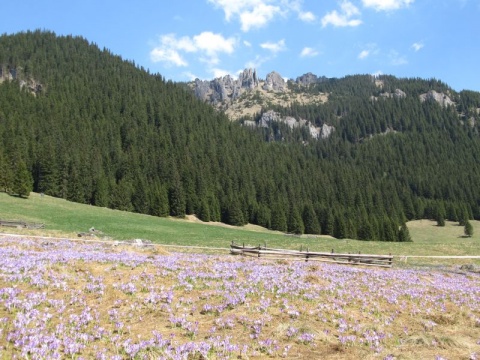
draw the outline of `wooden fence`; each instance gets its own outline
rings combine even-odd
[[[0,218],[0,227],[9,227],[20,228],[35,229],[39,229],[44,228],[44,224],[42,223],[29,223],[24,221],[16,220],[1,220]]]
[[[234,255],[251,256],[260,258],[277,259],[309,261],[319,261],[336,263],[341,264],[386,267],[392,267],[393,255],[352,254],[346,254],[330,252],[312,252],[307,249],[305,250],[301,249],[300,251],[292,250],[268,248],[260,245],[256,247],[235,244],[233,241],[230,247],[230,253]]]

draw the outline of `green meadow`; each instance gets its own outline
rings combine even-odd
[[[104,236],[115,240],[148,239],[155,243],[169,245],[210,247],[227,249],[232,241],[247,245],[265,245],[276,248],[305,249],[312,251],[328,251],[357,253],[386,254],[413,256],[473,256],[480,255],[480,221],[471,221],[474,228],[474,235],[470,238],[463,237],[463,228],[456,223],[447,222],[445,227],[438,227],[435,222],[427,220],[411,221],[408,225],[413,243],[372,242],[346,239],[340,240],[329,237],[305,235],[299,236],[287,235],[254,226],[234,227],[221,224],[203,223],[197,220],[187,219],[162,218],[74,203],[65,200],[32,193],[27,200],[0,193],[0,220],[19,220],[45,224],[45,228],[40,230],[29,230],[4,227],[0,229],[1,233],[16,233],[66,237],[77,237],[78,233],[87,231],[92,227],[103,232]],[[418,263],[417,259],[409,259],[408,263]],[[469,260],[468,263],[478,263],[478,260]]]

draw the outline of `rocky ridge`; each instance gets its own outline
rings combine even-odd
[[[189,84],[197,97],[224,112],[232,120],[242,119],[243,125],[251,127],[267,128],[274,122],[286,124],[291,129],[301,127],[307,128],[313,139],[325,139],[331,135],[335,128],[328,124],[324,123],[320,126],[316,126],[306,119],[288,117],[283,117],[278,113],[271,110],[264,110],[275,105],[287,107],[294,103],[305,105],[314,104],[321,104],[327,102],[329,93],[319,93],[303,92],[298,89],[329,80],[325,76],[320,77],[310,72],[300,76],[293,80],[286,81],[280,74],[274,71],[268,73],[264,80],[259,78],[255,69],[246,69],[235,79],[229,75],[209,81],[197,79]],[[455,105],[448,93],[438,92],[431,90],[418,96],[421,102],[432,100],[437,102],[444,107]],[[396,88],[393,92],[382,92],[375,96],[371,95],[370,100],[377,101],[382,98],[405,99],[408,94],[401,89]],[[375,85],[382,90],[385,83],[380,79],[375,79]],[[252,119],[257,118],[257,123]]]
[[[275,71],[269,72],[264,80],[259,78],[255,69],[245,69],[236,80],[229,75],[209,81],[197,79],[189,84],[198,98],[210,104],[219,110],[224,111],[230,119],[235,120],[243,118],[252,118],[257,114],[261,113],[263,108],[274,105],[288,106],[295,102],[303,104],[322,103],[328,101],[328,94],[312,94],[292,91],[283,77]],[[243,124],[247,126],[267,127],[273,122],[281,122],[286,124],[291,128],[303,126],[307,127],[313,138],[323,138],[331,134],[331,126],[327,125],[320,128],[313,125],[305,119],[295,119],[291,117],[282,118],[279,114],[267,111],[263,114],[259,124],[252,120],[244,120]],[[298,78],[294,83],[305,86],[321,81],[327,78],[321,78],[309,73]]]

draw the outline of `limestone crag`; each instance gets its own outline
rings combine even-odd
[[[22,68],[15,68],[7,66],[0,65],[0,82],[17,80],[21,88],[26,88],[31,94],[35,95],[43,90],[43,85],[38,82],[32,78],[26,78],[23,74]]]
[[[450,106],[455,104],[448,95],[447,95],[443,93],[439,93],[434,90],[431,90],[426,93],[420,95],[420,100],[423,102],[429,100],[433,100],[435,101],[444,107]]]
[[[237,80],[234,79],[229,75],[215,79],[211,81],[196,79],[193,85],[194,92],[197,98],[215,105],[229,103],[237,99],[245,91],[251,91],[259,86],[259,81],[257,77],[256,70],[249,69],[245,69],[239,76]]]
[[[285,81],[280,74],[274,71],[267,74],[267,76],[264,84],[262,87],[264,90],[269,91],[284,92],[286,89],[286,83]]]
[[[316,127],[313,123],[312,125],[308,120],[302,119],[297,120],[296,118],[288,116],[287,117],[283,117],[278,113],[272,110],[269,110],[262,114],[257,126],[264,128],[268,128],[272,122],[284,123],[291,129],[299,127],[306,127],[313,139],[325,139],[329,137],[336,128],[325,123],[320,127]],[[254,127],[256,122],[250,121],[245,121],[243,125]]]
[[[406,97],[406,93],[403,91],[399,89],[395,89],[395,92],[391,93],[389,93],[385,92],[380,94],[380,96],[390,98],[404,98]]]
[[[385,98],[393,98],[402,99],[406,97],[407,95],[405,92],[400,89],[396,89],[393,93],[385,92],[379,94],[380,97]],[[370,98],[372,100],[378,100],[378,97],[372,95]]]
[[[241,88],[247,89],[251,90],[257,87],[258,87],[259,83],[255,69],[245,69],[239,76],[238,81],[240,82]]]

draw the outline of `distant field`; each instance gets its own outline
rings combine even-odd
[[[138,238],[151,240],[156,243],[167,244],[228,248],[231,241],[253,245],[266,244],[271,247],[299,249],[302,247],[314,251],[357,252],[378,254],[409,255],[480,255],[480,222],[471,220],[474,229],[474,235],[471,239],[462,237],[464,228],[448,221],[445,227],[437,227],[435,222],[425,220],[413,221],[408,224],[413,243],[372,242],[353,240],[340,240],[329,237],[291,236],[249,225],[242,227],[219,226],[179,219],[161,218],[78,204],[55,198],[32,193],[28,199],[19,199],[0,192],[0,219],[17,220],[45,223],[45,228],[36,234],[66,237],[77,237],[78,232],[84,232],[93,227],[112,239],[125,240]],[[1,232],[33,233],[32,231],[4,228],[0,228]],[[417,261],[409,258],[409,264]]]

